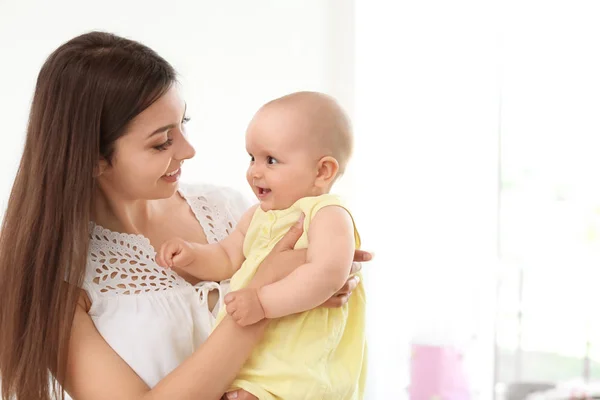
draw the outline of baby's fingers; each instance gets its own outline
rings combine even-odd
[[[166,268],[170,268],[173,267],[173,258],[175,250],[173,245],[171,244],[167,244],[162,246],[159,252],[157,259],[157,263],[162,266]]]
[[[163,255],[163,251],[162,249],[157,253],[156,258],[156,263],[160,266],[166,268],[168,268],[168,265]]]

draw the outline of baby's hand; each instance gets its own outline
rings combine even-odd
[[[258,296],[258,292],[256,289],[246,288],[231,293],[226,296],[224,300],[225,301],[227,313],[231,315],[234,320],[241,326],[251,325],[265,318],[265,313]]]
[[[192,246],[190,243],[178,238],[165,241],[160,248],[156,258],[157,265],[167,268],[174,268],[172,267],[184,268],[190,265],[194,260],[194,254]]]

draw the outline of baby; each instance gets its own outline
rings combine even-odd
[[[246,178],[260,203],[246,212],[230,235],[219,243],[206,245],[186,242],[180,239],[170,240],[161,247],[157,259],[160,265],[180,268],[200,279],[223,280],[231,277],[231,294],[225,299],[227,313],[242,326],[253,324],[265,318],[272,319],[262,342],[258,345],[233,384],[233,388],[246,390],[261,399],[314,399],[343,400],[362,399],[366,374],[365,295],[363,285],[359,285],[344,307],[333,309],[318,307],[343,286],[349,274],[355,248],[361,245],[352,217],[339,197],[329,193],[336,179],[343,173],[351,155],[353,139],[349,120],[337,102],[324,94],[312,92],[297,92],[269,102],[256,113],[247,129],[246,146],[251,159]],[[278,282],[256,289],[247,287],[260,264],[291,226],[303,218],[304,232],[295,248],[307,248],[307,262]],[[221,309],[217,322],[222,320],[226,311]]]

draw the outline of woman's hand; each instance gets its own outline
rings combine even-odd
[[[244,390],[235,390],[237,391],[230,392],[224,395],[222,399],[223,400],[257,400],[259,399],[255,396],[249,393]]]
[[[303,232],[303,227],[304,215],[284,236],[277,244],[266,258],[264,259],[249,286],[250,287],[258,288],[272,283],[282,279],[298,267],[306,262],[306,249],[294,250],[294,246],[301,236]],[[373,257],[372,253],[361,250],[356,250],[354,256],[354,262],[351,268],[350,277],[342,288],[333,296],[322,305],[325,307],[341,307],[347,302],[349,297],[357,286],[359,282],[359,278],[353,275],[362,269],[362,262],[369,262]]]

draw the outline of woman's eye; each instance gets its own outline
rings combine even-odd
[[[267,159],[267,163],[271,165],[277,164],[279,162],[276,159],[270,156],[268,156]]]
[[[157,150],[162,151],[166,150],[172,143],[173,141],[174,140],[169,138],[163,143],[153,147]]]
[[[185,116],[182,120],[182,124],[186,124],[187,123],[191,120],[191,117],[187,116]]]

